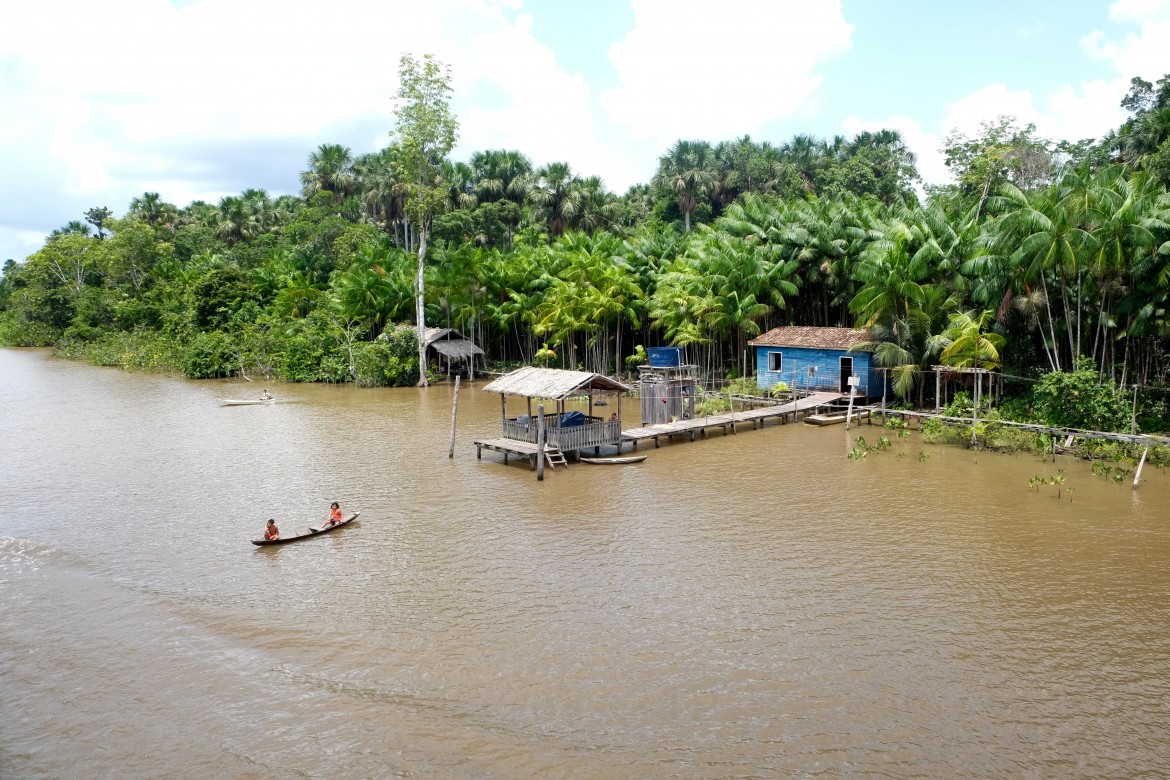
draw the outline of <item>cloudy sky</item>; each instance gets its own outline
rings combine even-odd
[[[10,4],[0,25],[0,259],[20,259],[40,247],[47,233],[99,205],[123,214],[134,196],[150,190],[180,206],[258,187],[275,195],[295,192],[308,154],[321,143],[342,143],[360,155],[388,144],[400,55],[432,53],[452,67],[460,136],[456,160],[486,148],[517,148],[539,164],[563,159],[582,175],[598,175],[617,193],[652,176],[658,156],[678,138],[718,141],[743,136],[780,143],[799,132],[824,137],[889,126],[903,131],[928,182],[947,179],[938,149],[952,128],[974,133],[981,122],[1009,113],[1051,138],[1098,137],[1126,118],[1118,103],[1134,75],[1155,81],[1170,71],[1170,0],[985,0],[969,3],[910,0],[333,0],[328,3],[293,0],[41,0]]]

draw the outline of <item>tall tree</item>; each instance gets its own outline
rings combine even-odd
[[[441,173],[443,162],[457,140],[458,122],[450,109],[451,78],[449,67],[427,54],[421,62],[406,54],[400,60],[397,118],[394,134],[400,149],[399,161],[405,195],[405,212],[414,224],[419,239],[417,272],[415,280],[416,317],[419,345],[419,386],[426,387],[424,271],[428,237],[435,215],[441,212],[449,196],[448,188],[443,184]]]
[[[337,144],[322,144],[308,156],[308,170],[300,174],[305,197],[309,198],[323,191],[332,192],[334,203],[340,203],[356,191],[355,180],[352,169],[354,160],[350,148]]]
[[[679,140],[659,161],[659,168],[653,183],[675,194],[679,209],[684,215],[686,233],[690,231],[692,215],[695,211],[700,197],[705,197],[713,190],[717,179],[714,167],[714,154],[709,144],[701,141],[687,141]]]
[[[93,225],[96,231],[96,237],[100,240],[105,239],[104,226],[113,216],[113,212],[108,207],[95,207],[87,210],[85,214],[87,222]]]

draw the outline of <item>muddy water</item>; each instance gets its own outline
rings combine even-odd
[[[1165,777],[1170,702],[1170,478],[1151,468],[1137,492],[1092,475],[1087,464],[975,453],[904,440],[885,453],[850,461],[844,427],[779,426],[644,450],[649,459],[633,467],[573,466],[538,483],[528,468],[487,453],[477,462],[472,439],[498,429],[499,396],[463,388],[455,458],[447,459],[452,388],[377,390],[316,386],[268,386],[281,402],[271,407],[221,407],[218,399],[258,394],[260,386],[129,374],[54,360],[41,351],[0,351],[0,777],[328,778]],[[362,517],[331,536],[272,549],[248,544],[271,515],[288,531],[322,516],[332,499]],[[1029,476],[1065,474],[1063,491],[1029,489]]]

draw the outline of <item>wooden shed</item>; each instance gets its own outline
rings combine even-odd
[[[502,435],[506,439],[536,444],[538,427],[534,416],[533,399],[545,399],[553,402],[556,411],[545,411],[544,422],[549,444],[565,452],[620,444],[621,439],[620,396],[632,389],[617,381],[597,373],[533,367],[523,367],[496,379],[484,387],[484,391],[501,393]],[[526,413],[508,417],[508,395],[526,399]],[[595,415],[595,407],[603,405],[614,410],[608,415]],[[567,403],[575,398],[584,410],[568,408]]]
[[[873,340],[868,330],[832,327],[783,326],[770,330],[748,343],[755,351],[757,384],[762,388],[769,388],[783,381],[794,391],[850,393],[850,377],[856,377],[856,393],[863,398],[882,395],[885,378],[882,370],[874,364],[870,351],[853,351],[858,345]]]
[[[434,327],[425,329],[425,342],[428,358],[434,357],[438,362],[440,372],[449,374],[454,370],[466,368],[469,379],[474,379],[474,368],[475,356],[485,354],[475,343],[454,329]]]

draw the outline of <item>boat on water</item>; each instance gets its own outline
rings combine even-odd
[[[355,512],[347,518],[334,525],[330,525],[326,524],[321,526],[315,527],[310,526],[305,532],[277,538],[272,540],[264,539],[251,539],[252,544],[260,546],[283,544],[304,539],[323,535],[334,531],[353,521],[359,516],[360,512]]]
[[[584,463],[599,465],[616,465],[638,463],[646,460],[647,455],[634,455],[630,456],[606,457],[581,457],[580,461]]]
[[[818,414],[806,416],[802,421],[806,424],[818,426],[825,426],[845,423],[847,419],[847,413],[845,412],[830,414]],[[869,411],[854,411],[852,415],[854,422],[859,421],[868,417]]]
[[[271,405],[276,403],[276,398],[270,398],[266,399],[221,399],[221,406],[227,406],[262,405]]]

